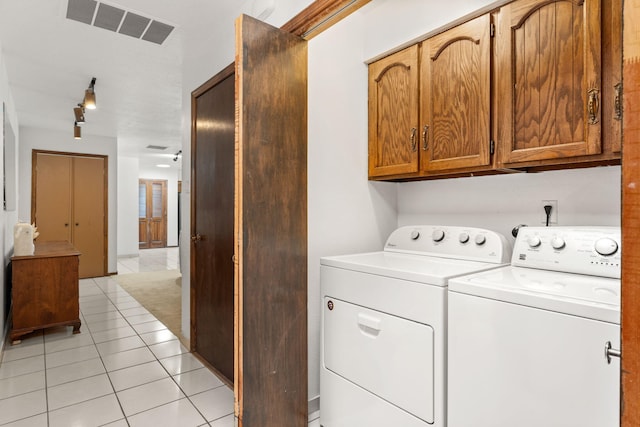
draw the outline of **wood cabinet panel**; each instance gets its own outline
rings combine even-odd
[[[377,61],[369,66],[369,176],[374,177],[398,174],[414,173],[418,171],[418,154],[419,132],[418,113],[419,109],[418,82],[419,71],[418,64],[418,46],[416,45]]]
[[[21,336],[46,327],[69,325],[74,327],[73,333],[79,333],[81,324],[79,316],[79,281],[78,270],[80,253],[69,243],[65,241],[57,242],[36,242],[34,255],[12,257],[12,328],[10,334],[10,339],[15,342]]]
[[[515,163],[535,160],[558,159],[597,154],[601,152],[601,43],[600,0],[573,1],[519,0],[500,8],[496,37],[498,86],[497,93],[501,99],[497,101],[498,117],[498,135],[502,163],[511,166]]]
[[[500,173],[516,170],[537,170],[619,164],[621,155],[622,88],[621,83],[621,0],[517,0],[428,38],[422,42],[369,65],[369,179],[403,180]],[[413,118],[414,100],[409,90],[416,53],[420,70],[418,74],[419,120],[417,129]]]
[[[420,95],[421,127],[421,170],[426,172],[449,170],[468,167],[485,166],[490,164],[490,40],[490,16],[487,14],[426,40],[422,46]]]

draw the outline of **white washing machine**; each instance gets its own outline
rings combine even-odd
[[[383,251],[322,258],[320,271],[323,308],[322,318],[320,424],[325,427],[406,427],[445,426],[446,335],[446,287],[449,279],[464,274],[496,268],[509,262],[510,246],[502,235],[488,230],[465,227],[435,226],[407,226],[395,230],[388,239]]]
[[[449,282],[448,427],[611,427],[619,425],[620,349],[620,229],[616,227],[583,228],[569,227],[521,228],[514,246],[511,266],[454,279]]]

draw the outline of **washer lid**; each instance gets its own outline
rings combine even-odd
[[[372,252],[366,253],[327,257],[323,257],[320,261],[322,265],[411,281],[440,286],[446,286],[449,278],[495,268],[502,264],[480,262],[402,253],[386,252]]]
[[[619,324],[620,320],[620,280],[616,279],[540,270],[520,267],[507,266],[490,271],[457,278],[449,281],[449,291],[463,293],[572,315]]]

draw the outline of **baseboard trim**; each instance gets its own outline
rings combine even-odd
[[[320,396],[318,396],[308,401],[308,415],[309,413],[308,420],[310,422],[319,418],[320,412]]]
[[[5,319],[5,323],[3,332],[2,336],[2,340],[0,343],[0,362],[2,361],[3,357],[4,348],[6,343],[10,328],[11,325],[10,325],[12,317],[12,307],[11,305],[7,318]]]

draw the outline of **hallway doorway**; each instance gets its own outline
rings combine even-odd
[[[163,248],[167,246],[167,180],[154,180],[140,179],[139,182],[139,249],[159,248]]]

